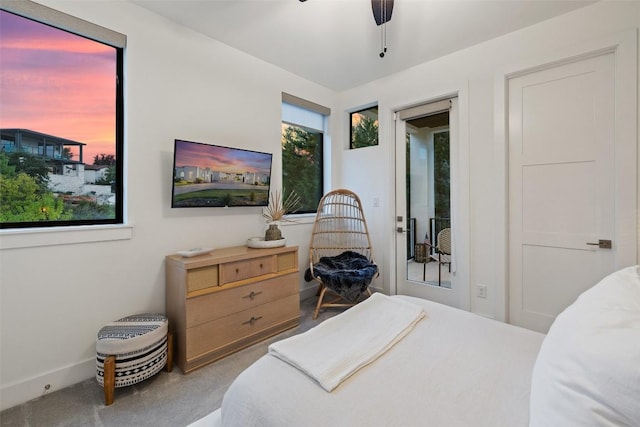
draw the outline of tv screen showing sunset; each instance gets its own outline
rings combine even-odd
[[[175,140],[174,157],[172,207],[202,207],[249,206],[266,206],[268,201],[272,154],[241,149],[180,140]]]

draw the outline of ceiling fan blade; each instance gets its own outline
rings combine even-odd
[[[388,22],[391,20],[392,12],[393,10],[394,0],[371,0],[373,13],[375,21],[378,26]]]

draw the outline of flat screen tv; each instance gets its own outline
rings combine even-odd
[[[269,197],[272,154],[235,148],[176,139],[174,147],[173,181],[172,188],[172,208],[191,207],[267,206]]]

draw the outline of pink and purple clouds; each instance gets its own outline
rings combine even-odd
[[[0,10],[0,128],[23,128],[85,143],[83,162],[91,164],[96,154],[115,154],[116,104],[116,76],[117,50],[112,47]],[[75,152],[73,159],[79,160]]]

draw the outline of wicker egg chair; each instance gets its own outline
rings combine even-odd
[[[310,267],[307,271],[306,279],[319,281],[318,300],[313,318],[317,318],[320,309],[326,307],[348,307],[356,304],[370,295],[369,285],[374,277],[378,276],[378,268],[374,261],[371,242],[360,199],[356,194],[349,190],[339,189],[328,193],[320,200],[312,233],[309,253]],[[328,292],[334,297],[328,301],[323,300]]]

